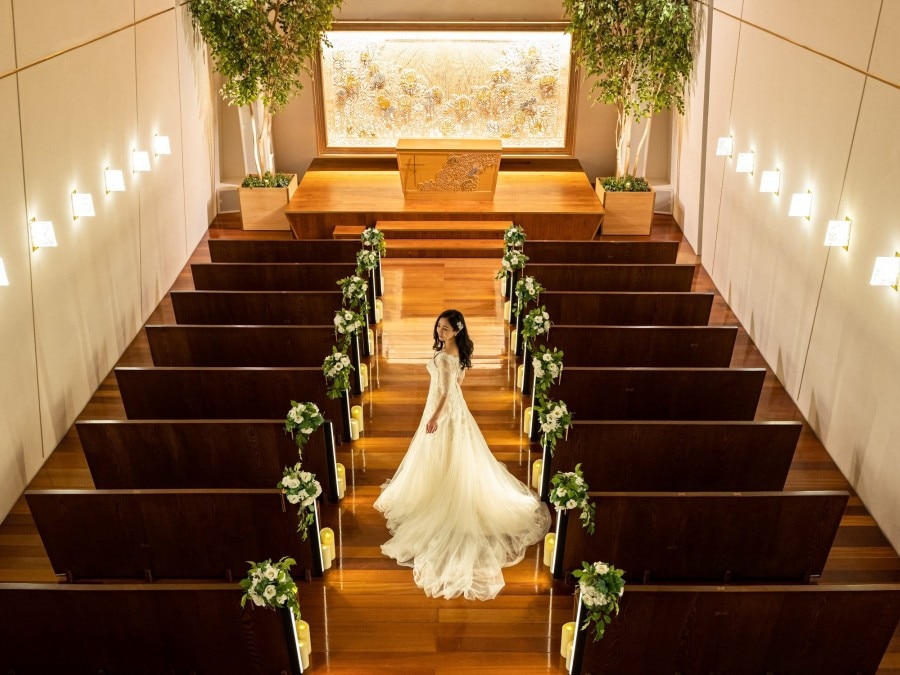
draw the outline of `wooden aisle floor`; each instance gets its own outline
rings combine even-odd
[[[506,345],[500,297],[493,276],[499,261],[466,259],[385,259],[384,319],[378,333],[378,356],[370,360],[370,387],[362,397],[366,427],[361,440],[339,448],[339,460],[347,467],[348,491],[340,507],[325,511],[324,522],[336,531],[338,560],[324,578],[300,587],[303,616],[311,625],[314,649],[310,672],[318,674],[357,673],[425,674],[474,673],[565,673],[558,651],[560,626],[571,619],[572,588],[554,581],[541,563],[541,546],[531,547],[523,562],[505,571],[506,587],[497,599],[487,603],[426,598],[413,582],[411,571],[382,556],[378,547],[388,536],[383,519],[372,507],[381,483],[395,471],[421,415],[428,383],[424,364],[431,352],[431,333],[435,315],[451,305],[465,313],[476,347],[473,368],[464,385],[465,396],[497,458],[522,480],[528,480],[530,462],[537,457],[520,432],[521,402],[512,389],[513,369]],[[855,494],[844,516],[821,583],[900,582],[900,560]],[[0,526],[0,581],[57,582],[23,497]],[[847,483],[811,430],[804,426],[785,489],[850,489]],[[73,426],[30,485],[35,489],[88,489],[94,487]],[[803,420],[796,407],[769,369],[756,418],[762,420]],[[125,418],[114,375],[108,375],[84,410],[81,419]],[[731,360],[734,367],[767,366],[742,328]],[[151,365],[148,343],[141,331],[117,365]],[[289,236],[285,233],[251,233],[236,229],[233,219],[221,218],[208,234],[212,238]],[[878,672],[900,674],[900,637],[896,634]],[[657,217],[652,238],[681,240],[681,233],[670,217]],[[740,325],[717,293],[710,325]],[[168,295],[147,323],[175,323]],[[702,268],[695,279],[695,291],[716,290]],[[197,248],[190,263],[210,260],[205,239]],[[682,241],[678,262],[697,262],[694,252]],[[188,265],[172,288],[193,288]]]

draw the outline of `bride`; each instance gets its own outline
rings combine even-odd
[[[431,380],[422,420],[394,477],[385,483],[374,507],[384,513],[392,537],[381,548],[383,553],[402,565],[413,567],[415,583],[429,596],[486,600],[494,598],[504,585],[501,568],[520,562],[527,546],[536,542],[549,530],[549,510],[493,456],[462,395],[460,385],[470,364],[473,347],[462,313],[451,308],[440,314],[434,326],[434,357],[426,364]]]

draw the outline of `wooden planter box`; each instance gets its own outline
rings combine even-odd
[[[597,180],[595,184],[596,192],[602,203],[605,211],[600,228],[603,235],[650,235],[655,199],[655,188],[648,192],[608,192],[603,189],[601,181]]]
[[[285,206],[289,202],[297,188],[297,177],[294,173],[289,184],[286,188],[249,188],[239,187],[238,192],[243,230],[290,230],[290,224],[284,213]]]

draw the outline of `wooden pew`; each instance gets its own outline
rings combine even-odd
[[[324,325],[333,324],[335,312],[341,308],[342,295],[340,290],[326,291],[170,291],[176,321],[180,324],[293,325]]]
[[[534,277],[545,288],[552,291],[663,292],[687,292],[691,290],[696,269],[696,264],[663,264],[649,265],[639,264],[591,265],[551,264],[547,263],[535,264],[528,263],[527,274]]]
[[[303,541],[297,531],[298,508],[284,500],[280,490],[274,488],[257,490],[42,490],[25,492],[25,497],[55,573],[66,576],[68,580],[128,578],[165,579],[239,579],[246,575],[247,562],[288,556],[297,560],[298,577],[321,576],[323,568],[318,535],[318,521],[310,527],[308,540]]]
[[[566,367],[560,382],[550,388],[551,399],[565,401],[577,420],[713,420],[746,421],[754,418],[766,371],[762,368],[602,368]]]
[[[195,290],[288,291],[331,291],[338,287],[337,280],[354,275],[356,268],[356,263],[193,263],[191,267]]]
[[[311,401],[318,405],[337,438],[350,439],[349,410],[349,396],[331,400],[326,393],[327,386],[321,368],[165,368],[119,367],[114,371],[128,419],[285,419],[292,401]],[[330,432],[326,429],[326,440]]]
[[[128,673],[132,675],[157,675],[161,673],[280,673],[298,675],[302,670],[294,634],[286,632],[282,613],[260,608],[240,608],[241,589],[235,584],[22,584],[0,583],[0,633],[7,648],[0,649],[0,672],[21,675],[38,675],[70,673]]]
[[[555,325],[576,325],[659,326],[670,325],[693,326],[708,325],[714,293],[666,292],[567,292],[548,291],[540,295],[539,303],[545,307]]]
[[[579,463],[585,475],[591,476],[590,487],[599,492],[629,492],[778,491],[783,489],[802,427],[800,422],[660,422],[580,421],[576,419],[567,438],[559,440],[554,454],[544,451],[541,496],[547,496],[550,478],[560,471],[569,471]]]
[[[607,561],[624,570],[628,581],[660,582],[681,581],[727,583],[734,581],[807,582],[821,574],[850,495],[844,491],[786,492],[607,493],[591,491],[588,496],[596,506],[596,533],[590,536],[582,526],[577,513],[558,512],[556,548],[553,563],[554,578],[561,578],[581,566],[582,561]],[[585,480],[591,485],[592,476],[586,475]]]
[[[528,259],[528,265],[546,263],[591,264],[672,264],[676,262],[679,245],[678,241],[585,241],[543,240],[526,240],[523,250]]]
[[[361,240],[337,240],[333,239],[317,240],[260,240],[210,239],[208,243],[211,261],[215,263],[309,263],[320,262],[324,263],[355,262],[357,253],[362,249]]]
[[[592,633],[577,632],[572,673],[627,673],[635,675],[656,675],[660,673],[727,673],[735,675],[756,675],[762,673],[876,673],[900,619],[900,584],[812,586],[627,586],[620,602],[621,611],[606,628],[604,639],[594,642]]]
[[[284,467],[293,465],[300,459],[297,446],[286,431],[282,420],[78,420],[76,428],[96,489],[262,489],[274,487],[282,477]],[[323,432],[311,436],[302,453],[302,468],[315,474],[331,501],[338,501],[336,466],[333,447],[328,446]]]

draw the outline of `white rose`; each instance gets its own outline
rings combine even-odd
[[[577,506],[577,502],[573,499],[569,499],[566,504],[566,509],[572,509],[576,507]]]
[[[276,599],[276,603],[283,606],[287,601],[287,599],[288,599],[286,595],[279,595]]]
[[[265,606],[265,602],[263,598],[258,595],[254,593],[250,593],[250,598],[254,605],[259,606]]]
[[[600,595],[599,594],[599,599],[597,604],[601,607],[607,605],[609,601],[608,597],[604,594]]]
[[[303,434],[307,435],[311,434],[314,430],[310,427],[305,427],[300,430]]]
[[[543,360],[548,362],[552,360],[552,356],[550,352],[545,352],[543,355]]]
[[[566,491],[563,487],[558,487],[556,491],[558,497],[563,497],[566,495]]]
[[[597,575],[601,575],[605,574],[609,571],[609,567],[607,564],[600,562],[596,562],[594,565],[594,569]]]
[[[541,425],[541,429],[544,433],[548,433],[552,428],[549,423],[544,423]]]
[[[315,498],[314,497],[310,497],[306,499],[305,499],[301,505],[301,507],[305,507],[304,508],[309,506],[315,502]]]
[[[264,577],[270,581],[274,581],[277,577],[278,572],[277,569],[270,565],[267,568],[264,573]]]
[[[575,484],[579,486],[583,485],[585,483],[584,482],[583,478],[579,477],[576,477],[575,480]]]
[[[263,592],[263,596],[267,599],[271,600],[273,598],[277,595],[277,591],[276,586],[270,585],[265,588]]]
[[[305,483],[310,481],[312,479],[312,475],[310,472],[302,471],[299,475],[300,480]]]
[[[288,495],[287,496],[287,501],[292,504],[296,504],[300,502],[300,498],[299,495],[295,494],[290,494]]]

